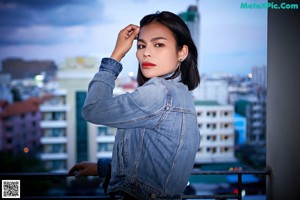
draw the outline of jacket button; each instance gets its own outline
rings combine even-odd
[[[152,193],[154,194],[151,194],[151,198],[154,199],[157,197],[156,194]]]

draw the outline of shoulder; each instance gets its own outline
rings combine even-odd
[[[166,98],[167,94],[167,89],[165,85],[164,80],[160,78],[153,78],[148,81],[142,86],[138,87],[132,94],[132,96],[137,104],[141,105],[150,106],[150,107],[154,106],[154,107],[158,106],[160,107],[165,105]]]

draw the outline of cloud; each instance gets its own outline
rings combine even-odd
[[[25,27],[35,25],[40,25],[63,26],[72,26],[76,25],[89,23],[97,21],[102,17],[101,13],[103,8],[99,1],[95,0],[84,1],[76,0],[44,0],[40,1],[32,0],[0,0],[0,26],[11,27]]]
[[[175,13],[183,12],[191,5],[195,4],[195,0],[180,0],[176,1],[170,0],[161,1],[157,0],[106,0],[0,0],[0,60],[9,57],[20,57],[26,59],[52,59],[59,63],[64,57],[97,55],[98,57],[109,56],[114,47],[118,32],[130,23],[138,24],[143,16],[157,11],[168,10]],[[247,73],[251,66],[266,64],[267,18],[267,10],[248,10],[240,9],[240,4],[245,0],[218,0],[214,1],[208,0],[202,0],[198,2],[201,19],[199,57],[200,71],[206,73],[216,71]],[[124,66],[123,74],[136,69],[137,64],[134,47],[122,61]]]
[[[110,21],[103,16],[103,6],[100,1],[96,0],[83,1],[81,0],[44,0],[40,1],[32,0],[0,0],[0,29],[1,35],[0,42],[0,46],[28,44],[50,44],[68,41],[65,36],[73,37],[76,33],[73,34],[63,29],[67,29],[71,27],[86,26],[104,23]],[[68,35],[65,34],[66,31]]]

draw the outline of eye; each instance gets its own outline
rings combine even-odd
[[[145,45],[141,44],[138,44],[137,47],[137,49],[141,49],[145,48]]]
[[[161,43],[157,43],[153,46],[158,47],[164,47],[165,45]]]

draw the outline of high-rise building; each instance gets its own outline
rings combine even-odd
[[[252,145],[265,145],[266,143],[266,102],[265,100],[255,99],[250,99],[246,100],[238,100],[235,105],[235,112],[245,117],[247,121],[247,130],[246,128],[247,134],[246,139],[246,143]]]
[[[85,99],[89,83],[96,72],[98,71],[100,60],[94,57],[76,57],[72,58],[66,58],[64,62],[60,66],[57,75],[58,80],[60,88],[66,90],[65,97],[65,105],[67,109],[65,114],[66,130],[67,143],[65,148],[67,153],[67,169],[70,169],[75,163],[88,160],[92,161],[96,161],[96,151],[95,151],[97,144],[95,131],[93,130],[98,129],[96,125],[86,122],[83,118],[81,112]]]
[[[179,13],[179,15],[187,25],[190,31],[195,44],[199,52],[200,33],[200,15],[198,11],[198,7],[196,5],[192,5],[190,6],[189,6],[186,12]]]
[[[69,153],[68,148],[71,141],[70,139],[72,134],[69,130],[67,116],[67,112],[70,110],[66,101],[66,90],[56,90],[52,92],[51,97],[40,106],[40,111],[42,114],[42,119],[40,125],[42,132],[42,136],[40,142],[42,146],[40,157],[44,164],[46,169],[50,171],[67,171],[69,160]]]
[[[178,14],[178,15],[186,24],[188,27],[191,33],[191,35],[198,51],[198,58],[197,63],[198,61],[198,69],[200,74],[199,60],[200,60],[199,56],[200,42],[200,14],[198,11],[198,6],[196,5],[192,5],[188,7],[187,11]],[[197,88],[193,90],[193,95],[195,99],[199,100],[199,98],[197,92],[198,90],[199,92],[199,87],[197,87]]]
[[[234,115],[234,119],[235,135],[235,145],[242,145],[246,143],[246,136],[247,126],[247,122],[245,117],[236,113]]]
[[[253,83],[262,87],[264,88],[262,89],[266,89],[267,87],[267,67],[265,66],[255,66],[257,67],[252,67],[252,83]]]
[[[101,158],[110,158],[112,155],[112,150],[116,129],[109,127],[94,124],[90,123],[83,119],[81,111],[86,97],[89,83],[98,70],[100,61],[97,57],[75,57],[73,58],[67,58],[60,66],[57,74],[58,84],[60,89],[53,93],[54,98],[44,104],[41,108],[44,118],[42,122],[43,136],[41,140],[43,147],[43,151],[42,158],[46,163],[47,168],[53,170],[69,170],[75,163],[88,160],[94,162]],[[119,94],[124,92],[123,89],[116,87],[113,94]],[[125,91],[130,91],[135,84],[128,84]]]

